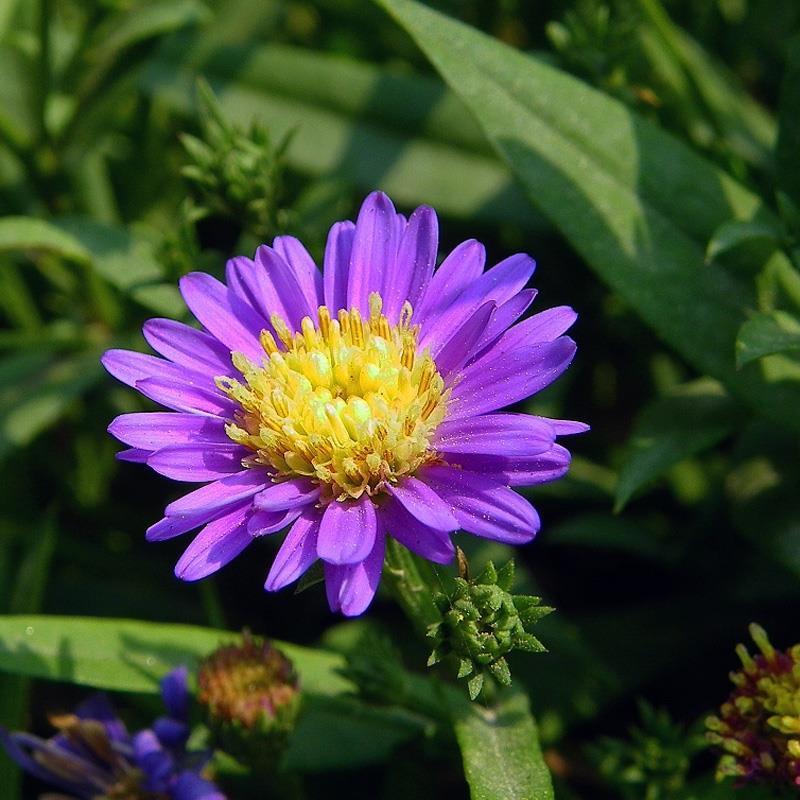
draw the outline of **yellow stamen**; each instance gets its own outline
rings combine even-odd
[[[369,318],[364,318],[357,308],[339,309],[334,317],[326,306],[319,307],[316,324],[310,317],[303,318],[299,332],[292,332],[280,315],[272,314],[271,322],[280,344],[271,333],[263,330],[260,339],[265,354],[259,365],[237,352],[231,359],[243,376],[243,382],[220,376],[215,383],[240,407],[235,419],[226,429],[230,438],[254,451],[244,462],[249,466],[265,466],[280,476],[306,476],[327,486],[333,499],[375,494],[436,457],[429,443],[445,412],[448,392],[429,352],[417,349],[418,328],[411,325],[412,307],[405,303],[398,324],[392,325],[382,313],[383,301],[376,292],[369,297]]]

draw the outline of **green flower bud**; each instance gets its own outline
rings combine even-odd
[[[514,573],[514,564],[511,560],[498,571],[490,561],[481,575],[474,579],[468,578],[466,561],[459,551],[460,576],[454,579],[452,589],[435,596],[434,600],[442,616],[442,621],[429,627],[428,635],[436,643],[427,664],[434,665],[447,657],[454,657],[458,664],[458,678],[466,679],[470,697],[474,700],[482,690],[487,674],[503,687],[511,684],[511,674],[505,656],[514,650],[523,650],[529,652],[544,652],[545,648],[538,639],[526,631],[526,627],[533,624],[554,609],[540,605],[540,598],[536,597],[510,594]]]
[[[279,650],[268,642],[245,632],[241,644],[224,646],[215,651],[202,662],[198,675],[198,702],[205,712],[214,740],[221,748],[246,764],[276,765],[285,747],[296,718],[300,699],[298,679],[291,661]]]

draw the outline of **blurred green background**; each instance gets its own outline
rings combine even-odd
[[[550,654],[515,657],[514,677],[529,690],[560,798],[729,797],[730,787],[712,788],[713,755],[697,752],[696,723],[726,696],[734,646],[757,619],[780,647],[800,641],[795,612],[800,595],[800,522],[797,394],[773,404],[698,367],[711,351],[734,372],[734,341],[705,341],[703,297],[666,311],[685,321],[685,349],[633,301],[639,285],[620,286],[581,244],[581,218],[536,201],[536,188],[496,149],[463,101],[443,83],[411,38],[379,7],[363,0],[73,0],[0,0],[0,607],[5,612],[98,615],[240,627],[297,642],[347,648],[353,630],[374,627],[406,641],[407,624],[388,598],[379,597],[364,620],[346,623],[330,616],[320,587],[268,596],[260,589],[276,543],[262,540],[217,576],[198,585],[181,584],[171,574],[184,543],[145,544],[143,534],[178,488],[137,465],[119,463],[105,425],[117,414],[149,408],[148,402],[104,375],[97,357],[112,345],[145,350],[139,327],[149,316],[187,317],[174,285],[181,274],[197,268],[221,275],[225,260],[285,231],[299,236],[319,258],[330,223],[353,215],[366,192],[381,187],[404,212],[426,202],[440,213],[442,254],[467,237],[484,241],[492,263],[522,249],[537,258],[535,310],[566,303],[577,309],[578,358],[565,377],[525,409],[590,422],[592,432],[572,440],[573,468],[567,479],[529,492],[544,518],[539,540],[517,553],[521,589],[539,594],[558,611],[536,628]],[[771,216],[695,234],[709,257],[697,270],[723,270],[749,291],[743,313],[771,315],[790,344],[762,351],[785,350],[778,383],[798,385],[797,218],[789,165],[797,162],[800,120],[797,0],[542,0],[440,0],[428,4],[587,83],[685,143],[712,168],[727,172],[771,211]],[[438,753],[428,770],[422,744],[411,744],[390,763],[344,765],[319,783],[364,798],[467,796],[456,762]],[[46,731],[45,710],[66,707],[79,692],[44,682],[30,687],[6,676],[0,692],[0,722]],[[675,184],[647,186],[659,208],[703,215],[705,173],[675,162]],[[506,547],[465,539],[460,543],[477,563],[509,556]],[[747,337],[737,351],[753,362],[740,381],[771,381]],[[14,771],[0,756],[0,784],[16,795]],[[197,93],[202,76],[219,99],[216,113]],[[405,663],[422,667],[425,648],[409,644]],[[561,108],[591,129],[593,109]],[[675,153],[656,155],[660,169],[669,174]],[[780,88],[793,57],[796,77]],[[785,150],[774,157],[779,125]],[[640,708],[642,698],[668,714]]]

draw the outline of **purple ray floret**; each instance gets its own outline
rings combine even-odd
[[[74,713],[53,717],[52,721],[60,732],[47,740],[25,733],[7,731],[0,727],[0,742],[10,757],[32,776],[78,800],[88,800],[99,797],[145,796],[166,800],[226,800],[225,796],[203,773],[210,756],[208,751],[187,751],[186,746],[190,731],[188,721],[190,697],[187,688],[186,668],[177,668],[162,679],[161,692],[167,714],[156,719],[150,728],[130,734],[104,694],[95,695],[79,706]]]
[[[570,366],[577,346],[565,333],[577,318],[571,307],[552,308],[523,318],[537,294],[528,285],[536,265],[527,254],[514,254],[486,270],[485,247],[472,239],[457,246],[437,267],[438,223],[434,210],[423,205],[406,219],[383,193],[374,192],[365,199],[356,221],[337,222],[329,233],[321,272],[300,240],[282,235],[253,255],[229,260],[223,282],[200,272],[183,277],[180,291],[201,329],[159,318],[144,324],[145,339],[161,357],[117,350],[108,351],[102,361],[111,374],[169,410],[126,414],[114,420],[108,430],[128,447],[119,458],[145,464],[170,479],[203,485],[168,505],[163,518],[148,529],[147,539],[161,540],[198,530],[176,567],[178,578],[195,581],[215,572],[245,550],[253,539],[287,530],[266,578],[265,588],[273,592],[297,580],[316,560],[322,560],[330,608],[350,616],[362,613],[371,603],[380,579],[387,535],[430,561],[447,564],[455,554],[451,536],[459,530],[513,545],[528,543],[541,527],[537,510],[513,488],[553,481],[568,472],[570,455],[557,439],[589,430],[583,423],[504,411],[548,386]]]

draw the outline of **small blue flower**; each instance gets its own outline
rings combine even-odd
[[[220,789],[201,775],[210,755],[207,751],[187,751],[189,700],[186,668],[177,668],[161,681],[161,694],[168,713],[157,719],[150,728],[131,735],[104,694],[95,695],[80,705],[74,713],[51,717],[51,721],[59,732],[47,740],[23,732],[10,732],[0,727],[0,742],[8,753],[26,772],[79,800],[94,800],[111,797],[121,800],[226,800]]]

